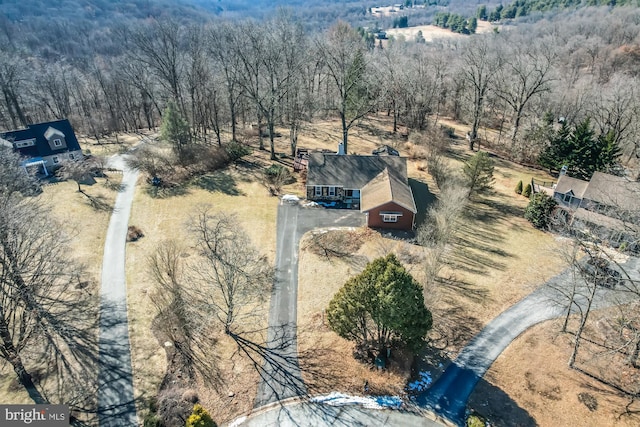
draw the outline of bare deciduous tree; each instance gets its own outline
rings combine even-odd
[[[197,240],[197,247],[202,260],[191,268],[194,275],[201,284],[201,294],[202,302],[224,326],[225,333],[230,334],[233,326],[237,326],[238,319],[246,315],[252,315],[252,310],[270,293],[273,271],[266,258],[254,248],[249,238],[234,219],[224,214],[214,214],[204,208],[193,220],[190,227]]]
[[[323,58],[326,71],[335,85],[337,93],[336,108],[341,119],[344,150],[348,153],[348,134],[351,127],[373,109],[377,98],[375,85],[367,79],[369,75],[368,62],[365,52],[365,46],[359,34],[345,22],[340,21],[331,28],[326,41],[318,41],[317,46]]]
[[[70,256],[64,234],[48,212],[37,199],[21,197],[16,191],[5,195],[3,190],[2,204],[0,202],[0,357],[11,365],[20,383],[35,403],[66,403],[77,409],[91,411],[93,406],[92,397],[95,392],[97,316],[96,301],[84,279],[83,269]],[[16,164],[1,164],[3,170],[12,168],[16,177],[24,173]]]

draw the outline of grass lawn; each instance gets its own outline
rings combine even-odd
[[[101,271],[102,255],[105,237],[110,217],[110,210],[95,210],[88,202],[88,198],[77,191],[77,184],[72,181],[66,181],[43,186],[43,193],[38,197],[51,208],[53,215],[61,226],[61,231],[69,237],[69,257],[86,266],[87,278],[90,284],[85,290],[94,294],[96,303],[98,303]],[[4,362],[0,364],[0,403],[32,403],[24,389],[18,382],[11,366]],[[97,177],[95,185],[82,185],[83,191],[95,198],[99,199],[106,206],[113,206],[117,192],[105,186],[105,179]],[[120,180],[120,176],[116,174],[109,174],[110,181],[116,185]]]
[[[144,237],[138,241],[127,243],[127,263],[128,307],[135,392],[137,397],[148,398],[156,395],[166,369],[165,351],[152,332],[151,325],[155,313],[148,296],[154,287],[147,266],[147,258],[161,242],[171,239],[175,240],[186,248],[185,257],[194,246],[193,241],[187,230],[188,219],[204,206],[208,206],[215,212],[223,212],[234,217],[242,226],[254,243],[272,264],[275,257],[276,219],[278,199],[269,195],[267,189],[254,179],[252,171],[236,165],[206,176],[187,189],[185,194],[163,198],[150,197],[147,185],[141,177],[134,199],[130,222],[144,231]],[[217,387],[194,386],[202,403],[212,414],[218,423],[251,409],[259,378],[258,373],[246,359],[237,355],[232,358],[237,349],[235,342],[220,332],[216,337],[215,354],[210,355],[217,360],[221,380]],[[266,327],[268,304],[266,300],[261,322],[253,326],[258,329]],[[266,158],[266,153],[258,151],[255,155],[262,160]]]

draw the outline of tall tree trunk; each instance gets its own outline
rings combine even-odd
[[[3,350],[6,355],[6,359],[12,366],[20,382],[25,388],[30,398],[37,404],[44,404],[48,403],[47,401],[36,387],[30,374],[26,369],[17,350],[14,345],[6,322],[3,308],[0,305],[0,338],[2,341]]]
[[[348,130],[349,130],[347,126],[345,114],[341,112],[340,116],[341,116],[342,129],[343,137],[343,149],[345,154],[347,154],[348,143],[347,138],[348,140]]]
[[[583,332],[588,318],[590,313],[590,310],[597,288],[596,282],[591,284],[592,288],[588,300],[587,306],[583,313],[581,320],[580,325],[575,335],[575,339],[573,348],[572,353],[569,360],[569,367],[573,369],[575,362],[579,350],[581,335]]]
[[[275,128],[274,123],[272,118],[268,122],[269,135],[270,145],[270,156],[271,160],[276,160],[275,152],[274,135],[275,130],[273,129]]]

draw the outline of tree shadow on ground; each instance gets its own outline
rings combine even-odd
[[[236,181],[231,175],[222,171],[217,171],[194,179],[193,185],[199,188],[212,192],[220,192],[227,195],[236,196],[244,195],[243,192],[238,189]]]
[[[465,217],[459,223],[454,242],[456,248],[450,255],[448,260],[455,268],[467,271],[473,274],[485,274],[489,269],[504,270],[507,265],[500,260],[513,257],[513,255],[503,250],[504,232],[503,220],[512,213],[508,211],[510,207],[491,200],[485,200],[471,204],[465,212]]]
[[[428,208],[436,201],[435,194],[431,193],[427,184],[421,181],[411,178],[408,180],[412,191],[417,210],[417,213],[415,217],[415,226],[417,230],[425,221]]]
[[[265,163],[258,159],[254,160],[239,159],[235,162],[234,167],[238,172],[240,179],[244,182],[251,182],[262,178],[264,168],[268,166]]]
[[[434,310],[433,314],[434,318],[434,328],[430,331],[429,336],[432,348],[440,350],[453,349],[460,348],[470,341],[476,333],[482,329],[483,324],[478,318],[470,316],[460,307],[453,305],[446,308]]]
[[[189,190],[186,185],[180,184],[174,185],[160,186],[148,185],[145,190],[150,197],[157,199],[164,199],[177,196],[181,196],[189,194]]]
[[[91,195],[83,191],[80,192],[87,197],[84,199],[86,204],[96,211],[109,212],[112,210],[112,205],[106,201],[105,197],[99,195],[97,196]]]
[[[478,415],[485,420],[492,426],[501,427],[509,427],[513,426],[526,427],[533,427],[538,425],[534,418],[528,413],[526,409],[522,408],[506,393],[483,378],[480,379],[469,399],[467,406],[471,413]]]
[[[480,378],[470,370],[458,367],[451,356],[453,354],[435,346],[426,346],[415,359],[407,391],[411,401],[448,419],[456,425],[466,425],[466,416],[469,412],[478,415],[492,426],[517,426],[530,427],[537,426],[535,419],[523,408],[518,405],[509,395],[483,378]],[[463,408],[454,404],[450,408],[448,398],[453,398],[457,396],[440,396],[441,386],[449,380],[458,381],[463,377],[471,383],[470,396]],[[456,369],[459,375],[455,376],[441,377]],[[464,386],[460,384],[462,394]],[[438,382],[443,377],[443,383]]]

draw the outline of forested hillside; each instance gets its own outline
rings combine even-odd
[[[640,67],[640,10],[636,8],[585,8],[565,12],[533,24],[523,24],[495,33],[427,43],[392,41],[382,49],[368,45],[354,28],[342,23],[317,33],[305,28],[303,20],[283,10],[261,21],[224,19],[186,8],[175,14],[165,13],[161,2],[105,2],[94,20],[85,19],[98,2],[85,1],[76,18],[52,18],[46,2],[23,21],[7,13],[0,34],[0,126],[5,129],[22,127],[28,123],[68,117],[79,131],[100,137],[115,132],[157,126],[169,101],[174,101],[183,117],[190,123],[196,140],[221,141],[238,138],[237,127],[259,123],[267,127],[287,126],[294,144],[298,128],[316,117],[331,115],[344,119],[345,137],[362,116],[380,110],[394,116],[397,131],[408,132],[428,128],[442,115],[472,124],[472,139],[482,138],[482,128],[494,129],[506,152],[516,159],[533,163],[549,141],[549,123],[563,116],[569,125],[589,119],[598,134],[611,134],[628,160],[637,156],[640,131],[640,110],[638,74]],[[142,20],[126,13],[131,4],[156,6],[161,11]],[[21,8],[19,2],[2,3],[2,7]],[[121,13],[124,19],[106,19]],[[191,20],[186,11],[198,15]]]
[[[607,6],[611,7],[630,6],[640,7],[640,1],[636,0],[516,0],[505,5],[501,3],[492,10],[485,5],[479,6],[477,14],[478,19],[496,21],[503,19],[513,19],[527,16],[533,13],[592,6]]]

